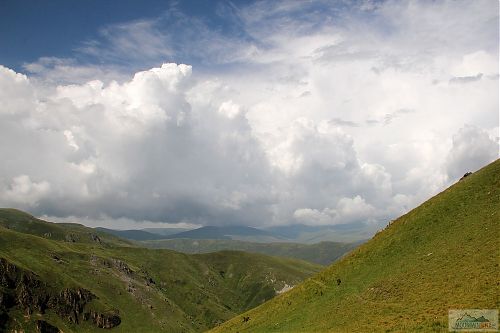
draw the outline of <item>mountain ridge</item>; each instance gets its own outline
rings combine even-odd
[[[262,242],[251,242],[229,239],[180,239],[166,239],[145,241],[141,241],[140,244],[149,248],[164,248],[185,253],[207,253],[225,250],[234,250],[255,253],[260,253],[275,256],[299,259],[323,265],[328,265],[361,244],[362,242],[347,243],[337,242],[321,242],[314,244],[309,244],[285,242],[266,243]]]
[[[195,229],[171,235],[167,235],[165,239],[185,238],[192,239],[231,239],[230,235],[231,236],[266,236],[276,238],[278,238],[274,235],[264,230],[246,226],[232,225],[234,226],[205,226]]]

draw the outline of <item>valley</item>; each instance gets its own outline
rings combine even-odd
[[[90,332],[103,325],[108,325],[118,332],[202,332],[270,299],[286,285],[296,285],[305,278],[320,270],[322,266],[301,261],[240,252],[226,251],[209,254],[187,255],[168,250],[154,250],[137,247],[128,241],[79,225],[56,224],[40,220],[20,211],[8,209],[0,209],[0,256],[3,265],[0,289],[0,316],[2,320],[2,330],[10,331],[19,330],[34,331],[40,320],[66,332]],[[115,325],[102,324],[105,318],[114,318]]]

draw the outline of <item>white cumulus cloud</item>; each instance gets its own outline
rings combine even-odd
[[[121,219],[140,221],[201,224],[239,224],[256,225],[294,223],[319,224],[352,223],[374,219],[383,224],[451,184],[466,171],[473,171],[498,157],[498,1],[392,1],[348,4],[340,10],[329,2],[263,2],[219,8],[226,19],[236,23],[236,36],[210,27],[204,21],[180,12],[103,27],[98,40],[83,42],[79,54],[94,57],[99,64],[84,65],[73,59],[43,58],[25,66],[28,76],[0,66],[0,157],[0,205],[29,209],[36,214],[62,218],[83,216],[89,221]],[[194,66],[172,63],[162,64],[166,59],[191,59]]]

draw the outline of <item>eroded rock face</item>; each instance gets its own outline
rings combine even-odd
[[[100,244],[102,242],[100,238],[97,234],[91,233],[93,234],[90,234],[91,239],[95,242],[99,243]]]
[[[12,308],[17,307],[21,309],[29,316],[36,312],[44,314],[47,309],[51,309],[66,321],[77,324],[82,320],[91,320],[97,327],[104,328],[111,328],[119,325],[121,321],[120,317],[116,313],[104,314],[96,312],[92,310],[86,310],[84,306],[97,297],[89,291],[83,288],[67,288],[57,293],[52,290],[32,272],[24,270],[9,262],[5,258],[0,258],[0,318],[2,318],[2,324],[5,326],[9,319],[8,314],[8,310]],[[40,332],[52,332],[46,322],[40,320],[36,322]],[[0,324],[0,332],[3,327]]]
[[[60,333],[61,331],[56,327],[50,324],[45,321],[41,320],[37,320],[36,323],[36,328],[38,333]]]
[[[90,310],[92,311],[85,313],[84,318],[87,320],[92,320],[92,321],[97,327],[102,328],[112,328],[118,326],[121,322],[121,318],[115,313],[98,313],[94,311]]]
[[[134,273],[132,269],[130,269],[128,265],[124,262],[118,259],[116,259],[112,258],[111,261],[113,265],[115,268],[129,276],[133,274]]]
[[[89,291],[85,289],[81,288],[71,289],[67,288],[62,291],[57,295],[51,296],[49,304],[51,308],[53,308],[58,315],[69,322],[78,324],[80,315],[83,314],[84,309],[85,305],[96,297]]]
[[[0,286],[2,286],[5,291],[0,293],[0,307],[7,309],[16,306],[20,306],[28,316],[29,315],[36,311],[43,313],[47,307],[49,296],[46,291],[46,287],[33,273],[22,270],[0,257]]]
[[[473,172],[466,172],[460,179],[460,181],[473,174],[471,173]]]
[[[79,239],[79,237],[77,235],[73,234],[66,234],[65,237],[65,241],[73,243],[77,242]]]
[[[15,282],[19,274],[19,270],[16,266],[11,264],[6,260],[2,258],[0,258],[0,285],[4,287],[11,288],[15,287]]]

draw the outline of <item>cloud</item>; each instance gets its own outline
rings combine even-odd
[[[405,108],[397,110],[396,111],[387,113],[379,118],[380,119],[369,119],[365,120],[365,124],[369,126],[377,125],[381,125],[385,126],[389,125],[396,119],[408,114],[416,112],[416,110],[410,109],[403,109]]]
[[[358,195],[353,198],[343,197],[338,202],[336,208],[325,208],[321,210],[306,208],[297,209],[292,216],[300,223],[308,225],[325,225],[344,224],[356,222],[368,222],[376,217],[376,209],[372,206],[366,203],[364,199]]]
[[[499,148],[498,138],[495,140],[490,137],[487,132],[474,126],[465,126],[458,131],[453,137],[453,142],[452,147],[447,157],[446,167],[448,175],[451,180],[456,180],[469,171],[473,172],[498,158],[500,153]]]
[[[239,106],[231,101],[230,99],[229,101],[223,102],[217,111],[221,114],[231,119],[235,118],[239,115],[241,111]]]
[[[13,116],[16,114],[26,112],[35,101],[34,91],[29,82],[28,78],[24,75],[4,67],[0,65],[0,99],[3,103],[0,112],[4,116]]]
[[[127,77],[120,66],[115,64],[108,64],[104,65],[89,63],[80,63],[74,59],[69,58],[43,57],[34,62],[28,63],[24,63],[22,67],[31,75],[32,79],[36,79],[45,84],[81,84],[99,78],[99,80],[107,83],[113,81],[124,81]]]
[[[334,224],[334,222],[336,215],[335,211],[327,208],[320,211],[316,209],[305,208],[301,208],[296,210],[293,215],[294,217],[299,223],[307,225],[330,225]]]
[[[373,216],[375,209],[374,207],[366,203],[364,199],[358,195],[353,198],[341,198],[337,205],[337,210],[339,214],[344,220],[343,222],[346,223],[360,220],[365,221],[369,220]]]
[[[224,30],[202,18],[175,9],[151,19],[142,19],[103,27],[99,39],[83,42],[73,59],[43,58],[26,66],[27,76],[0,66],[0,153],[8,163],[0,164],[0,205],[13,205],[52,217],[84,217],[89,220],[134,221],[261,225],[293,223],[323,224],[352,223],[375,218],[381,225],[446,187],[467,170],[475,169],[497,157],[498,109],[498,3],[489,1],[459,2],[396,1],[351,3],[275,1],[236,5],[218,5]],[[22,202],[15,194],[25,187],[28,199]],[[175,60],[192,66],[170,63]]]
[[[41,215],[40,218],[44,220],[59,223],[79,223],[91,227],[101,227],[119,230],[134,230],[148,228],[178,228],[193,229],[201,227],[200,225],[182,222],[178,223],[170,223],[142,220],[135,220],[123,217],[121,218],[112,218],[103,214],[95,218],[87,216],[69,216],[63,217],[55,216]]]
[[[265,204],[270,201],[271,181],[264,154],[251,134],[245,118],[238,115],[238,106],[229,102],[217,102],[213,108],[210,100],[197,101],[195,109],[185,95],[192,88],[191,67],[185,65],[165,64],[158,68],[136,73],[132,79],[122,84],[113,81],[107,85],[97,80],[79,85],[62,85],[48,90],[40,89],[26,77],[3,69],[6,86],[18,83],[20,91],[32,95],[34,90],[39,98],[11,109],[2,120],[2,132],[7,134],[0,150],[12,163],[2,165],[2,176],[6,182],[2,205],[15,203],[20,208],[36,207],[34,212],[55,216],[76,215],[95,217],[104,214],[112,218],[124,217],[141,220],[201,223],[249,223],[255,220],[270,220]],[[22,194],[27,195],[26,203],[18,199]],[[5,101],[12,101],[11,96],[4,96]],[[44,180],[36,183],[29,178]],[[18,178],[19,172],[28,175]]]
[[[336,125],[341,126],[357,127],[360,125],[352,121],[346,120],[339,118],[334,118],[329,121]]]
[[[469,52],[462,56],[461,62],[455,63],[452,68],[452,72],[455,77],[470,77],[478,79],[482,79],[483,73],[485,76],[498,75],[498,63],[497,59],[492,53],[485,50],[478,50],[473,52]],[[498,20],[498,16],[496,19]]]
[[[353,138],[345,133],[341,128],[327,120],[317,123],[307,118],[299,118],[293,122],[291,126],[283,129],[279,135],[265,144],[265,151],[272,165],[281,175],[278,182],[279,205],[275,206],[275,220],[286,220],[293,216],[296,221],[309,224],[330,224],[345,223],[361,220],[366,207],[372,207],[373,219],[381,218],[388,214],[384,207],[391,199],[393,195],[390,175],[385,170],[383,166],[364,162],[359,159],[355,150]],[[350,211],[349,203],[359,204],[359,211],[361,215],[357,215]],[[377,211],[373,206],[379,207]]]
[[[137,20],[121,24],[116,24],[105,27],[100,30],[100,40],[87,40],[77,50],[83,53],[105,61],[114,62],[123,62],[126,58],[127,62],[140,60],[144,63],[149,61],[158,59],[158,57],[171,57],[174,51],[169,47],[170,41],[170,36],[158,29],[156,20]]]
[[[90,59],[98,63],[106,63],[125,68],[131,68],[135,70],[166,61],[186,62],[198,64],[208,64],[212,65],[241,62],[250,58],[260,50],[255,41],[242,30],[240,36],[234,36],[225,32],[225,29],[214,29],[205,19],[185,13],[179,8],[179,4],[171,3],[167,9],[156,17],[109,25],[101,28],[97,38],[86,40],[75,50],[81,58]],[[233,14],[228,16],[219,16],[220,24],[235,18]],[[231,22],[236,25],[231,28],[237,29],[238,22]]]
[[[9,205],[24,205],[28,207],[32,207],[37,205],[40,199],[50,194],[51,185],[47,181],[33,182],[28,175],[21,175],[13,178],[11,183],[6,185],[2,184],[1,200]]]
[[[477,75],[471,76],[454,77],[450,79],[450,83],[453,84],[461,84],[473,82],[478,81],[482,79],[483,75],[482,73],[478,73]]]

